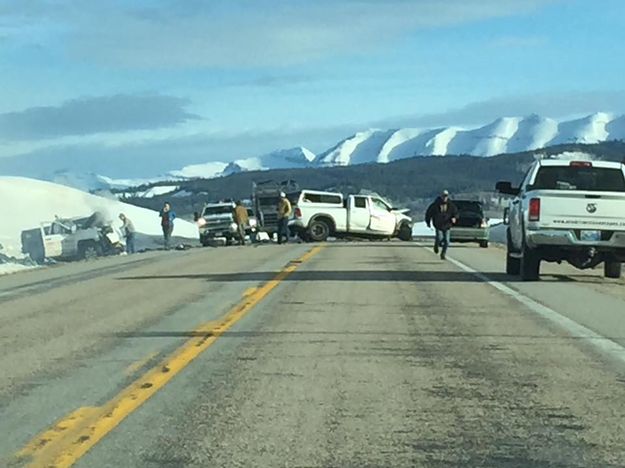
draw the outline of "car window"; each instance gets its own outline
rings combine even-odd
[[[233,210],[234,209],[230,206],[219,206],[215,207],[206,207],[204,211],[203,216],[217,215],[224,214],[231,214]]]
[[[356,208],[367,208],[367,201],[366,197],[355,197],[354,202]]]
[[[325,194],[305,193],[304,196],[303,201],[307,203],[335,204],[340,205],[342,204],[342,199],[341,195]]]
[[[531,189],[538,190],[573,190],[596,191],[625,192],[625,178],[622,171],[618,169],[592,167],[558,166],[543,166],[539,169],[534,183]]]
[[[371,200],[374,207],[379,210],[384,211],[389,211],[390,207],[380,199],[373,198],[372,200]]]

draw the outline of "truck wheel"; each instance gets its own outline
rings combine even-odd
[[[403,241],[411,241],[412,239],[412,230],[409,224],[405,223],[403,223],[400,227],[398,234],[399,239]]]
[[[507,243],[506,266],[506,273],[510,275],[519,275],[521,266],[520,263],[520,259],[512,256],[511,254],[513,250],[509,232],[507,232]]]
[[[329,236],[330,232],[330,228],[327,222],[323,220],[313,220],[310,225],[308,231],[310,239],[315,242],[321,242],[326,241]]]
[[[520,262],[520,269],[521,279],[524,281],[535,281],[539,280],[540,274],[540,267],[541,259],[539,253],[534,249],[529,248],[524,241],[522,256]]]
[[[80,245],[79,250],[79,255],[81,259],[88,260],[93,260],[101,255],[101,250],[95,242],[85,242]]]
[[[622,272],[622,263],[615,261],[606,261],[604,264],[604,276],[607,278],[613,278],[617,279],[621,278]]]
[[[489,246],[489,242],[486,240],[484,240],[479,242],[479,246],[482,248],[488,248]]]

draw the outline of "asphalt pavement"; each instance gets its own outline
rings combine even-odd
[[[386,466],[595,467],[625,466],[625,281],[602,279],[600,269],[583,273],[563,265],[546,265],[542,282],[524,283],[504,274],[504,250],[454,245],[446,262],[439,259],[426,244],[415,242],[339,242],[316,246],[308,244],[268,245],[149,253],[21,273],[0,280],[0,466],[159,467],[164,466],[343,467]]]

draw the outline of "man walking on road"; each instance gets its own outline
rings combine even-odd
[[[237,201],[236,206],[234,212],[234,218],[238,228],[239,239],[240,245],[245,245],[245,238],[246,230],[249,225],[249,218],[248,213],[246,208],[241,201]]]
[[[425,220],[428,227],[433,223],[436,231],[435,238],[434,252],[438,254],[440,246],[441,252],[440,256],[444,261],[450,242],[450,230],[457,220],[458,216],[458,210],[454,203],[449,198],[449,192],[445,189],[440,196],[429,206],[426,212]]]
[[[121,213],[119,217],[122,222],[122,226],[121,228],[126,240],[126,252],[129,254],[133,254],[136,252],[135,247],[135,239],[136,231],[133,223],[125,214]]]
[[[174,226],[174,221],[176,217],[175,212],[171,208],[170,202],[165,202],[163,207],[160,212],[159,215],[161,219],[161,225],[163,233],[164,241],[164,246],[167,251],[170,247],[170,240],[173,232]]]
[[[292,211],[292,206],[285,193],[281,191],[277,209],[278,213],[278,229],[277,236],[278,244],[282,244],[282,238],[284,237],[287,244],[289,240],[288,226],[288,222]]]

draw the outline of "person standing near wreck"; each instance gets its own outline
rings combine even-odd
[[[170,242],[174,227],[174,221],[176,217],[175,212],[171,208],[170,202],[165,202],[158,216],[161,218],[161,225],[163,234],[164,242],[164,246],[167,251],[170,247]]]
[[[126,252],[129,254],[133,254],[136,252],[135,241],[136,230],[132,222],[125,214],[121,213],[119,217],[122,222],[122,226],[121,228],[126,240]]]

